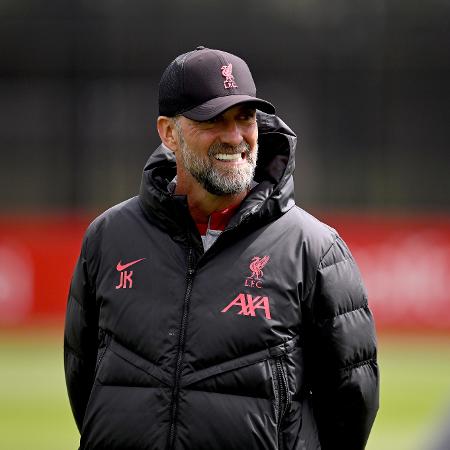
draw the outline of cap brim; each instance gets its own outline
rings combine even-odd
[[[246,103],[253,104],[255,108],[264,112],[271,114],[275,114],[275,109],[272,104],[264,100],[247,95],[226,95],[228,96],[219,97],[212,99],[196,107],[182,113],[182,115],[192,120],[201,121],[209,120],[228,109],[239,104]]]

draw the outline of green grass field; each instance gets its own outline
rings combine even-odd
[[[66,395],[62,359],[62,336],[54,331],[41,333],[19,332],[10,333],[0,332],[0,353],[1,357],[0,386],[0,450],[73,450],[78,448],[78,433],[74,424]],[[414,337],[385,337],[380,340],[380,364],[382,372],[382,386],[381,407],[367,449],[372,450],[426,450],[427,437],[433,432],[450,400],[450,338]]]

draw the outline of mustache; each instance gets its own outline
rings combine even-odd
[[[231,145],[218,142],[211,145],[208,151],[208,156],[213,156],[220,153],[229,154],[241,153],[244,152],[248,158],[251,153],[251,149],[249,144],[245,141],[243,141],[235,147]]]

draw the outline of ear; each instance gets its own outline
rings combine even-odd
[[[157,129],[161,140],[164,145],[174,152],[176,152],[178,148],[178,139],[177,132],[174,125],[173,119],[169,117],[165,116],[159,116],[157,120]]]

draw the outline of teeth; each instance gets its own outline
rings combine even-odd
[[[242,158],[241,153],[237,153],[239,154],[216,154],[215,157],[216,159],[221,160],[232,161],[236,161]]]

